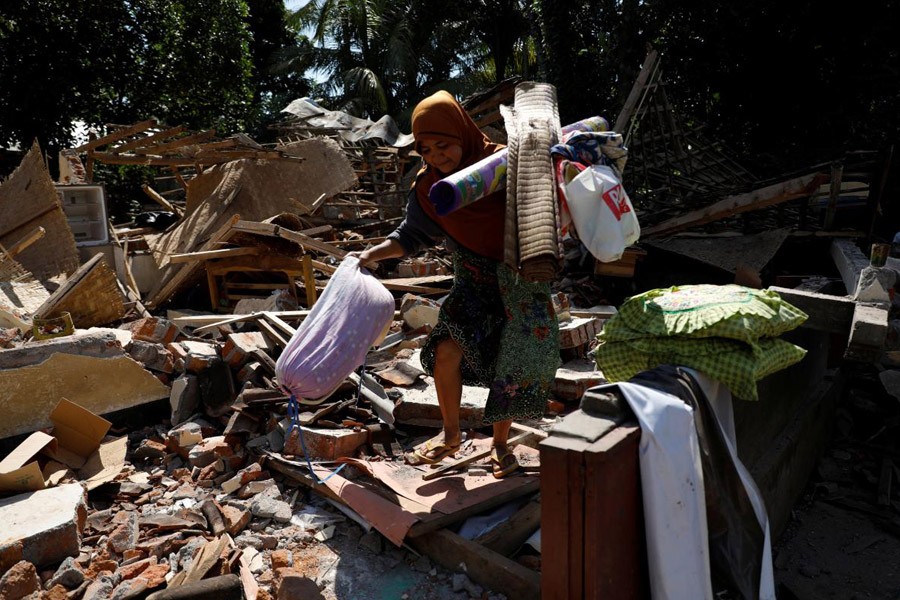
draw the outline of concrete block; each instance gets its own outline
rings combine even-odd
[[[145,341],[136,340],[132,342],[128,350],[128,354],[133,358],[144,365],[147,369],[165,373],[173,373],[175,370],[174,358],[164,345]]]
[[[193,466],[204,467],[214,463],[220,458],[224,459],[233,456],[234,452],[230,445],[225,442],[224,436],[215,436],[206,439],[191,448],[189,455],[189,463]]]
[[[601,371],[597,370],[594,361],[589,359],[577,359],[568,362],[558,369],[551,390],[552,394],[559,399],[567,401],[579,401],[587,389],[606,382]]]
[[[200,392],[198,380],[196,375],[184,374],[173,382],[170,393],[171,419],[172,423],[176,425],[183,422],[196,412],[200,402]]]
[[[585,317],[583,318],[575,318],[570,321],[559,324],[559,345],[560,349],[565,349],[574,348],[587,343],[595,338],[602,328],[602,320],[594,317]]]
[[[857,303],[853,316],[848,347],[848,354],[854,356],[868,355],[867,349],[871,349],[874,358],[878,356],[884,344],[888,330],[888,310],[879,306]]]
[[[213,363],[219,361],[218,346],[214,343],[189,340],[184,341],[179,344],[185,351],[184,360],[185,370],[192,373],[199,373],[210,367]]]
[[[21,541],[23,558],[39,567],[60,563],[68,556],[78,556],[82,533],[87,515],[85,491],[81,484],[75,483],[14,496],[0,500],[0,522],[3,526],[4,543]]]
[[[304,444],[310,459],[327,460],[334,460],[341,457],[353,457],[359,447],[366,443],[368,435],[366,431],[355,431],[351,429],[320,429],[301,426]],[[297,427],[289,433],[285,442],[284,453],[300,456],[304,454]]]
[[[115,335],[110,332],[101,330],[93,332],[77,332],[73,335],[41,341],[32,341],[20,347],[0,350],[0,370],[13,369],[41,363],[48,359],[54,354],[68,354],[98,358],[111,358],[123,356],[125,353]]]
[[[156,592],[147,596],[146,600],[243,600],[243,590],[240,578],[233,574],[228,574],[181,585]],[[303,597],[297,596],[298,600]]]
[[[162,344],[168,344],[174,341],[179,333],[177,326],[168,320],[155,317],[148,317],[122,324],[119,328],[131,331],[134,340],[144,341]]]
[[[170,430],[167,434],[167,436],[174,446],[178,448],[189,448],[201,442],[203,438],[202,430],[200,424],[192,422],[185,422]]]
[[[261,332],[254,331],[229,334],[222,349],[222,356],[225,361],[231,368],[238,369],[248,362],[253,351],[259,349],[270,351],[274,349],[271,343]]]
[[[402,299],[400,310],[402,318],[408,327],[413,330],[419,329],[426,326],[432,328],[436,325],[440,308],[440,305],[433,301],[413,294],[405,294]]]
[[[402,399],[394,408],[393,414],[397,423],[428,427],[440,427],[442,423],[440,409],[432,377],[423,377],[413,386],[402,389]],[[483,419],[485,403],[488,395],[488,389],[472,386],[463,386],[460,410],[460,422],[463,429],[480,427]]]

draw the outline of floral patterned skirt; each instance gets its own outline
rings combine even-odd
[[[510,419],[538,418],[544,415],[547,398],[559,364],[558,326],[551,302],[549,284],[526,282],[504,265],[461,249],[454,253],[455,278],[453,288],[442,304],[438,322],[422,350],[422,364],[428,374],[433,374],[436,347],[446,339],[451,338],[461,347],[464,356],[461,366],[463,384],[489,388],[483,422],[487,424]]]

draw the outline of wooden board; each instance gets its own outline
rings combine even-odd
[[[416,539],[410,542],[416,550],[429,556],[444,567],[453,572],[458,572],[460,563],[465,565],[466,573],[472,580],[489,589],[503,593],[506,597],[518,600],[542,599],[540,574],[477,543],[466,539],[446,529],[442,529]]]

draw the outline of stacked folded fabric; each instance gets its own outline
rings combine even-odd
[[[758,400],[756,384],[759,379],[798,362],[805,354],[806,350],[776,337],[801,325],[808,318],[805,313],[781,299],[775,292],[732,285],[688,285],[652,290],[628,299],[616,315],[605,324],[595,355],[596,362],[609,381],[626,381],[640,372],[664,364],[687,366],[702,372],[728,386],[734,396],[748,400]]]

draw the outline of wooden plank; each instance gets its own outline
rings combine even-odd
[[[542,571],[541,582],[541,599],[546,600],[565,600],[582,597],[584,589],[584,573],[583,550],[585,533],[583,517],[583,492],[584,480],[581,454],[587,445],[584,441],[556,436],[550,436],[540,444],[540,459],[542,468],[540,489],[542,506],[541,529]]]
[[[538,497],[529,501],[507,520],[473,541],[491,550],[505,556],[512,556],[540,526],[541,516],[541,505]]]
[[[5,253],[8,257],[12,258],[35,242],[43,238],[46,232],[45,228],[38,226],[9,247],[4,249]]]
[[[658,54],[656,50],[651,50],[646,57],[638,76],[619,114],[613,127],[613,131],[620,133],[624,136],[625,132],[624,130],[635,109],[647,83],[658,68]]]
[[[347,251],[322,241],[316,240],[299,232],[293,231],[271,223],[263,223],[248,221],[237,221],[234,226],[234,230],[242,232],[284,239],[294,242],[304,247],[307,251],[311,249],[326,254],[340,258],[343,258],[347,253]]]
[[[235,159],[225,156],[196,158],[188,157],[165,157],[124,154],[121,155],[109,153],[102,153],[98,152],[93,155],[96,160],[109,164],[124,165],[138,165],[168,167],[186,167],[209,166],[229,161]]]
[[[166,210],[176,214],[179,218],[182,216],[182,212],[170,203],[157,192],[145,183],[142,188],[146,195],[162,206]]]
[[[145,148],[152,144],[179,134],[185,131],[186,127],[182,125],[166,129],[162,131],[140,138],[122,144],[108,149],[114,153],[120,154],[136,148]]]
[[[832,167],[831,172],[831,180],[829,196],[823,225],[825,230],[831,230],[834,223],[834,219],[837,208],[837,201],[840,195],[843,175],[843,165],[839,163],[835,163]]]
[[[422,286],[398,284],[393,282],[392,280],[387,279],[379,281],[389,290],[394,291],[398,291],[412,293],[422,295],[441,295],[448,294],[450,290],[442,288],[434,288]]]
[[[642,237],[669,235],[678,231],[720,220],[741,213],[760,209],[808,196],[830,177],[822,173],[815,173],[775,184],[746,193],[728,197],[702,209],[696,210],[642,230]]]
[[[636,600],[649,597],[642,501],[638,450],[641,433],[640,427],[633,423],[615,428],[585,449],[583,478],[585,482],[584,513],[584,527],[587,532],[602,532],[602,535],[586,535],[584,539],[584,598],[592,600],[611,598],[626,600]]]
[[[90,151],[105,145],[131,136],[156,126],[157,121],[153,119],[139,122],[131,126],[123,128],[95,140],[92,140],[74,149],[77,152],[85,152]]]
[[[258,255],[262,253],[262,248],[253,246],[248,247],[242,247],[203,251],[179,254],[173,254],[168,257],[170,263],[187,263],[197,261],[201,261],[239,256]]]
[[[856,303],[845,296],[837,296],[774,286],[770,286],[769,290],[778,293],[781,298],[806,313],[810,317],[801,326],[810,329],[845,335],[849,334]]]
[[[444,567],[454,572],[458,571],[460,563],[465,564],[466,573],[472,580],[493,591],[502,593],[509,598],[520,600],[537,599],[541,598],[541,574],[467,539],[444,529],[410,540],[410,545]]]
[[[135,150],[134,154],[141,155],[153,154],[157,155],[189,145],[195,145],[207,140],[215,137],[216,133],[215,129],[208,130],[189,135],[167,142],[155,145],[149,148],[139,148]]]
[[[272,312],[263,312],[262,314],[263,318],[284,335],[286,335],[289,339],[296,333],[296,329],[289,325]]]
[[[258,319],[257,325],[261,332],[268,338],[283,348],[287,346],[289,340],[270,323],[264,319]]]

